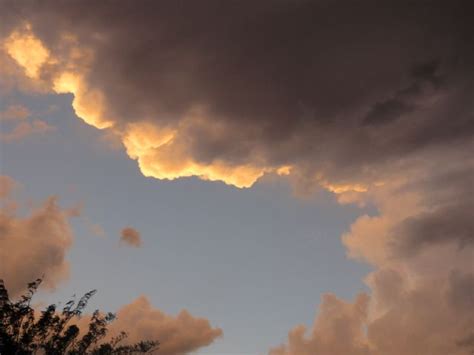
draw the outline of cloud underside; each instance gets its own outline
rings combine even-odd
[[[466,354],[470,349],[474,319],[472,300],[473,255],[473,207],[474,145],[474,50],[469,40],[474,29],[468,15],[468,2],[397,3],[382,7],[371,1],[340,5],[315,2],[232,3],[198,2],[185,6],[143,1],[139,6],[128,2],[101,3],[75,2],[47,2],[37,3],[4,2],[2,32],[4,69],[2,83],[18,82],[17,89],[72,94],[72,105],[79,119],[116,136],[144,175],[164,180],[192,176],[248,188],[265,174],[284,174],[302,192],[319,186],[336,194],[340,203],[374,204],[379,215],[360,217],[341,238],[350,256],[371,263],[375,269],[367,278],[371,296],[359,296],[352,304],[326,295],[310,335],[301,326],[290,332],[287,344],[273,350],[274,354],[326,354],[330,348],[332,354]]]
[[[73,95],[73,107],[78,117],[100,129],[108,129],[117,135],[144,175],[162,179],[195,176],[247,188],[267,173],[303,175],[315,184],[342,184],[348,188],[377,178],[379,168],[449,141],[463,141],[473,128],[469,94],[473,90],[466,75],[473,52],[465,37],[471,27],[459,8],[435,4],[427,10],[415,4],[375,10],[370,4],[333,8],[311,3],[254,5],[252,17],[245,14],[251,9],[235,4],[192,4],[185,10],[178,5],[143,3],[144,11],[131,11],[129,3],[96,6],[92,15],[86,3],[58,4],[54,2],[28,5],[5,2],[3,55],[23,69],[24,78],[44,90]],[[445,115],[456,111],[456,121],[445,120]],[[326,19],[335,17],[337,25],[333,26]],[[24,13],[22,23],[13,14]],[[4,77],[13,71],[5,69]],[[423,25],[417,20],[423,15]]]

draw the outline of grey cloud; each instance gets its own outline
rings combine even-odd
[[[454,270],[451,274],[449,279],[450,283],[450,288],[448,296],[452,304],[456,307],[462,310],[467,309],[474,309],[474,272],[470,273],[463,273],[458,270]]]
[[[380,103],[376,103],[370,111],[365,118],[365,123],[370,124],[375,124],[386,123],[396,119],[402,115],[413,111],[414,107],[399,100],[395,99],[390,99]]]
[[[411,117],[390,131],[380,128],[379,136],[387,136],[383,142],[369,137],[373,134],[359,122],[358,112],[368,112],[367,123],[386,122],[413,111],[415,104],[403,101],[404,90],[417,88],[408,84],[412,80],[434,83],[441,66],[452,89],[472,93],[472,87],[460,87],[473,76],[469,72],[472,49],[465,40],[471,28],[461,2],[452,5],[445,2],[393,4],[382,8],[371,1],[333,5],[312,1],[243,3],[209,1],[190,4],[144,1],[138,6],[129,2],[99,3],[73,2],[62,3],[45,1],[36,3],[6,2],[10,10],[5,14],[19,12],[34,25],[35,32],[53,48],[59,47],[61,33],[70,32],[78,36],[81,43],[94,49],[95,60],[88,78],[91,85],[105,93],[109,115],[120,125],[139,120],[174,126],[193,107],[202,106],[210,122],[222,125],[218,138],[204,126],[190,127],[184,138],[190,142],[192,155],[197,161],[208,163],[219,159],[234,164],[251,161],[257,155],[263,165],[284,164],[309,165],[315,168],[332,162],[338,166],[353,163],[353,174],[359,164],[376,165],[383,159],[395,159],[434,144],[443,144],[445,139],[472,136],[473,126],[466,123],[473,104],[457,102],[457,117],[449,120],[432,114],[414,124]],[[302,122],[300,102],[315,109],[316,114]],[[358,130],[361,138],[339,139]],[[456,98],[447,98],[441,106],[450,108]],[[428,131],[431,139],[419,139]],[[324,149],[323,158],[316,153]],[[427,115],[424,109],[416,115]]]
[[[457,242],[461,248],[474,242],[474,222],[472,216],[474,204],[455,203],[453,206],[445,206],[432,212],[428,212],[409,218],[399,225],[394,233],[400,236],[395,242],[395,247],[398,253],[407,254],[415,253],[424,247],[434,243],[451,242]]]
[[[427,96],[432,96],[440,89],[442,80],[440,76],[436,75],[439,65],[438,61],[428,61],[428,62],[414,66],[411,71],[411,75],[414,80],[410,85],[396,92],[394,96],[383,101],[375,103],[364,119],[364,123],[370,125],[387,124],[399,118],[403,115],[413,112],[418,108],[418,102]]]

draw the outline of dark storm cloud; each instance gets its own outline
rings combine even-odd
[[[399,226],[397,231],[400,237],[396,242],[398,250],[404,254],[421,250],[425,246],[435,243],[450,242],[456,241],[461,248],[474,242],[474,222],[472,216],[474,204],[465,204],[460,203],[440,208],[434,211],[421,214],[415,217],[409,218]]]
[[[35,36],[41,54],[41,42],[49,53],[49,58],[40,57],[30,74],[40,73],[33,79],[48,82],[55,92],[75,94],[73,105],[78,116],[98,128],[110,127],[124,144],[130,157],[137,160],[143,174],[162,179],[195,176],[243,187],[251,186],[264,173],[283,172],[301,183],[321,185],[335,192],[366,190],[366,185],[390,181],[395,174],[409,180],[416,170],[436,166],[421,189],[424,199],[437,191],[433,184],[441,177],[458,170],[459,190],[449,201],[432,199],[432,208],[407,217],[394,234],[406,235],[393,243],[400,250],[416,250],[426,242],[454,239],[462,246],[472,240],[468,195],[472,171],[454,168],[446,161],[455,161],[460,165],[472,166],[472,161],[465,153],[474,148],[474,49],[470,41],[474,28],[469,15],[469,1],[396,2],[381,6],[373,1],[337,3],[322,1],[266,1],[247,3],[236,1],[172,2],[2,1],[3,36],[12,47],[9,53],[14,57],[16,53],[10,33],[27,21],[31,26],[25,36]]]
[[[440,64],[434,60],[428,62],[414,66],[411,72],[414,81],[407,87],[397,91],[394,96],[389,98],[384,101],[378,102],[370,109],[364,120],[365,124],[374,125],[388,123],[399,118],[403,115],[414,111],[417,107],[417,101],[421,100],[425,97],[434,95],[440,88],[443,79],[435,74]]]
[[[474,220],[471,215],[474,208],[474,185],[473,181],[474,171],[472,164],[472,158],[465,158],[461,152],[458,155],[445,161],[432,172],[429,177],[422,179],[411,185],[404,187],[408,189],[412,189],[423,193],[423,198],[419,203],[427,207],[424,211],[406,218],[397,225],[392,232],[394,236],[393,245],[395,253],[401,255],[413,255],[430,245],[441,243],[456,243],[459,248],[472,247],[474,240]],[[469,155],[469,152],[463,153]]]
[[[19,1],[7,3],[6,18],[27,19],[33,26],[34,31],[51,48],[60,48],[61,34],[74,33],[80,44],[93,49],[94,60],[86,78],[90,86],[104,93],[108,117],[118,126],[137,121],[151,121],[163,126],[175,127],[191,109],[201,107],[207,122],[187,126],[181,140],[187,145],[187,154],[198,163],[209,164],[220,159],[233,166],[253,161],[255,156],[259,156],[258,166],[298,165],[300,160],[314,168],[335,160],[335,164],[375,164],[382,159],[394,159],[434,144],[443,144],[443,139],[472,136],[473,125],[455,124],[472,118],[472,104],[466,101],[457,107],[456,117],[433,115],[426,117],[426,111],[436,104],[438,109],[451,106],[458,97],[446,97],[440,104],[428,100],[443,91],[446,95],[457,89],[472,96],[473,90],[465,84],[472,80],[473,52],[468,40],[472,26],[466,12],[467,2],[393,3],[382,7],[371,1],[339,4],[322,1],[227,2],[211,1],[186,3],[144,1],[139,3],[125,1],[92,3],[81,1],[28,3]],[[379,127],[375,133],[363,124],[381,126],[402,118],[407,118],[394,127]],[[315,111],[310,118],[302,118],[301,104]],[[346,134],[354,137],[343,141],[337,138]],[[210,125],[220,125],[218,136]],[[324,157],[314,154],[322,149],[326,153]],[[419,139],[427,131],[430,139]],[[366,116],[362,123],[359,118],[365,111]],[[447,85],[440,88],[440,77]],[[448,124],[449,137],[443,135]],[[370,153],[376,149],[377,157]]]
[[[380,103],[375,104],[374,106],[366,117],[364,121],[368,124],[377,124],[389,122],[398,118],[402,115],[406,113],[412,112],[414,108],[410,105],[396,99],[390,99]]]

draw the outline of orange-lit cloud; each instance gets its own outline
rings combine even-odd
[[[16,181],[10,177],[5,175],[0,175],[0,199],[2,200],[8,198],[11,193],[17,185],[18,185]]]
[[[50,54],[48,50],[38,38],[33,35],[30,26],[26,26],[25,28],[14,31],[4,42],[4,47],[7,53],[22,67],[23,67],[27,76],[33,79],[39,79],[41,67],[48,61]]]
[[[26,286],[28,282],[44,276],[45,288],[54,289],[59,282],[67,279],[69,272],[69,264],[66,258],[66,253],[70,249],[73,239],[73,234],[69,224],[67,212],[59,207],[55,197],[50,197],[40,206],[32,211],[30,215],[23,217],[15,216],[15,210],[8,204],[0,210],[0,278],[4,279],[10,293],[14,296],[19,294]],[[11,189],[12,180],[4,177],[0,180],[3,192],[2,196],[6,197],[5,190]]]
[[[127,227],[122,229],[121,233],[120,240],[123,244],[133,247],[139,247],[142,245],[142,241],[140,233],[135,229],[131,227]]]
[[[223,331],[217,327],[213,327],[208,319],[200,317],[196,317],[186,310],[182,310],[176,315],[170,315],[152,305],[149,299],[144,295],[142,295],[131,302],[119,308],[116,313],[116,318],[108,327],[108,332],[104,340],[110,340],[114,337],[118,336],[121,332],[126,332],[127,336],[120,344],[135,343],[145,340],[152,340],[159,341],[159,349],[156,353],[167,355],[178,355],[191,354],[198,350],[211,344],[223,335]],[[77,321],[77,324],[81,330],[87,329],[88,323],[90,318],[87,314]]]
[[[50,86],[50,90],[59,94],[74,94],[74,99],[72,104],[76,114],[87,123],[99,129],[111,127],[113,123],[105,118],[103,96],[100,91],[89,88],[84,80],[87,70],[87,65],[90,60],[90,52],[75,45],[74,38],[69,36],[63,36],[64,40],[63,44],[68,50],[64,57],[58,58],[51,53],[32,31],[30,25],[26,25],[15,31],[4,41],[4,49],[24,71],[27,77],[31,79],[46,80]],[[41,70],[47,65],[52,74],[49,78],[41,77]]]
[[[358,354],[363,355],[442,355],[446,354],[467,355],[472,352],[472,345],[467,341],[471,336],[470,330],[473,323],[472,311],[468,310],[472,305],[472,292],[474,288],[474,279],[472,275],[455,272],[444,274],[442,278],[425,281],[410,285],[408,280],[398,271],[391,269],[384,269],[373,274],[369,282],[374,296],[359,295],[353,303],[344,302],[329,294],[324,296],[318,315],[310,332],[303,326],[296,327],[289,332],[287,343],[269,351],[270,355]],[[459,312],[467,309],[467,313]]]
[[[177,316],[171,316],[152,306],[148,298],[144,296],[141,296],[129,304],[122,307],[117,313],[117,318],[110,326],[111,335],[117,334],[121,331],[126,331],[128,334],[126,341],[135,342],[145,339],[156,340],[160,341],[159,354],[170,355],[187,354],[209,345],[223,334],[221,328],[213,328],[208,320],[203,318],[196,318],[187,311],[183,309]]]
[[[323,355],[327,354],[336,355],[366,355],[370,354],[370,349],[366,337],[364,327],[367,317],[368,309],[368,296],[362,294],[358,296],[353,304],[344,302],[331,294],[326,294],[323,298],[319,313],[315,321],[310,334],[306,334],[307,330],[305,326],[301,325],[291,330],[288,336],[288,344],[270,350],[269,355],[312,355],[319,354]]]
[[[144,175],[162,179],[173,179],[181,177],[197,176],[203,179],[214,181],[219,180],[238,187],[249,187],[266,172],[277,171],[282,175],[288,175],[289,171],[288,165],[277,168],[267,168],[255,167],[250,164],[236,166],[222,161],[217,161],[207,164],[196,161],[183,142],[188,138],[179,135],[186,134],[185,129],[175,128],[167,128],[161,129],[148,122],[139,122],[129,125],[123,130],[118,129],[113,132],[121,138],[129,156],[137,160],[141,171]],[[59,94],[74,94],[72,105],[76,115],[92,126],[100,129],[109,128],[114,125],[113,121],[106,118],[107,114],[103,94],[98,90],[89,87],[86,81],[87,69],[81,66],[76,66],[73,61],[66,57],[61,59],[69,69],[57,68],[51,80],[51,90]],[[24,70],[26,75],[33,79],[39,78],[42,66],[46,64],[48,58],[54,62],[58,62],[31,31],[30,25],[22,31],[15,31],[6,39],[5,46],[7,52]],[[4,138],[9,141],[23,137],[33,131],[40,131],[40,122],[36,122],[34,126],[24,124]],[[81,55],[81,51],[88,52],[77,47],[73,47],[77,57]],[[30,44],[33,48],[30,59],[30,53],[27,49]]]
[[[474,225],[469,215],[473,207],[472,192],[473,188],[468,176],[472,175],[473,166],[465,165],[466,159],[454,160],[453,156],[446,155],[437,159],[435,166],[444,168],[435,170],[417,167],[412,170],[392,174],[391,180],[356,195],[349,191],[340,194],[350,194],[349,199],[356,203],[358,198],[365,204],[368,200],[378,208],[378,214],[374,216],[365,215],[358,218],[341,238],[350,256],[369,263],[375,268],[365,279],[370,291],[364,307],[360,307],[360,297],[352,303],[334,302],[330,313],[326,312],[327,302],[325,297],[311,334],[305,335],[305,327],[297,327],[289,332],[287,343],[269,352],[273,355],[289,355],[338,353],[374,355],[382,354],[433,355],[453,354],[466,355],[472,351],[472,345],[469,341],[474,323],[473,299],[474,285],[474,249],[472,232]],[[344,309],[358,310],[360,317],[352,324],[347,315],[341,315]],[[346,329],[354,323],[353,332]]]
[[[74,98],[72,104],[76,115],[82,119],[87,123],[99,129],[110,128],[113,124],[113,122],[105,118],[104,105],[104,98],[100,91],[88,88],[83,78],[83,74],[78,73],[71,71],[65,71],[59,73],[55,79],[54,78],[52,89],[59,94],[73,94]]]
[[[291,176],[312,176],[312,183],[337,194],[367,192],[368,186],[377,182],[385,161],[397,161],[399,155],[408,155],[424,146],[418,136],[432,127],[437,114],[447,107],[465,105],[455,101],[440,84],[439,64],[432,62],[416,66],[417,49],[403,54],[414,68],[411,73],[399,63],[393,63],[389,78],[407,77],[406,85],[390,81],[370,84],[374,87],[353,87],[374,57],[353,64],[361,67],[351,71],[352,80],[347,77],[344,93],[340,90],[326,94],[341,97],[344,107],[336,100],[321,101],[311,93],[306,79],[318,84],[328,74],[323,65],[334,66],[332,58],[322,57],[305,48],[299,56],[292,55],[293,60],[308,56],[321,63],[306,74],[297,62],[291,67],[279,57],[269,59],[259,43],[239,38],[254,51],[255,63],[246,63],[246,67],[233,67],[234,51],[220,52],[220,66],[207,62],[206,52],[213,48],[213,43],[202,44],[176,41],[158,41],[150,32],[142,33],[133,24],[133,19],[120,19],[110,27],[94,22],[87,28],[70,26],[59,21],[55,36],[46,36],[35,28],[41,25],[42,18],[31,13],[30,22],[13,25],[3,40],[4,52],[20,66],[28,78],[43,82],[51,92],[73,95],[72,105],[77,116],[96,128],[107,129],[122,142],[129,156],[134,159],[145,176],[166,179],[195,176],[205,180],[220,181],[239,187],[250,187],[265,174],[272,173]],[[135,53],[139,45],[130,46],[113,28],[121,22],[139,33],[131,37],[136,41],[158,42],[153,47],[149,58],[156,58],[156,63],[141,53]],[[274,62],[281,71],[288,70],[297,78],[301,76],[301,87],[282,86],[267,66],[261,63]],[[458,128],[470,124],[462,117],[459,124],[447,130],[460,137],[467,131]],[[162,33],[163,38],[178,31],[170,20]],[[362,45],[366,39],[355,31],[346,34]],[[427,141],[425,145],[429,146],[443,139],[441,130],[434,133],[441,138]],[[144,15],[143,22],[152,27],[157,21]],[[269,87],[259,75],[266,75],[274,85]],[[416,110],[418,126],[411,125]],[[176,48],[160,47],[175,42]],[[339,119],[340,109],[347,117],[343,120]],[[411,29],[407,29],[406,38],[412,38]],[[382,90],[376,99],[372,92]],[[161,53],[176,53],[169,58]],[[396,29],[384,28],[389,34]],[[384,56],[388,53],[384,48],[380,54]],[[371,67],[381,67],[379,61]],[[242,30],[238,21],[236,31]],[[398,47],[389,49],[398,53]]]

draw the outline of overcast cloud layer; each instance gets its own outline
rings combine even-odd
[[[3,1],[1,10],[3,53],[2,88],[74,94],[72,105],[77,115],[89,124],[116,135],[144,175],[165,179],[193,176],[247,188],[266,172],[285,175],[303,192],[320,187],[336,193],[341,203],[375,204],[380,214],[360,217],[342,238],[350,256],[370,262],[376,270],[366,278],[372,293],[359,296],[353,303],[341,301],[331,294],[324,297],[312,331],[307,335],[300,326],[290,332],[287,344],[274,348],[271,354],[399,354],[418,355],[467,354],[472,350],[474,322],[473,210],[474,142],[474,47],[472,41],[473,26],[468,1],[393,2],[382,5],[374,1],[337,3],[323,1],[219,2],[173,2]]]

